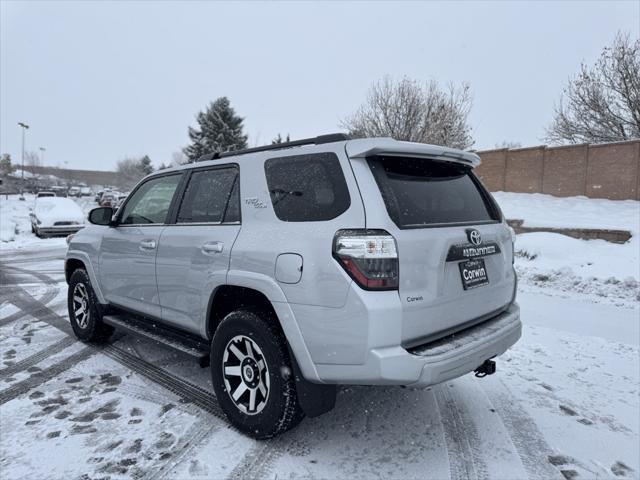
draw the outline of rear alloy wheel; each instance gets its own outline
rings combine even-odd
[[[111,326],[107,325],[102,322],[102,307],[99,303],[91,285],[89,276],[84,269],[79,268],[73,272],[69,281],[68,294],[68,309],[71,326],[76,336],[83,341],[94,342],[98,342],[106,340],[110,337],[114,330]]]
[[[269,376],[269,371],[260,347],[248,337],[243,335],[239,335],[232,338],[228,343],[223,356],[224,381],[225,387],[235,405],[239,410],[248,415],[254,415],[260,413],[264,408],[268,400],[270,383]]]
[[[271,438],[292,428],[302,420],[304,414],[298,403],[295,381],[292,371],[286,340],[279,327],[277,318],[267,312],[248,310],[237,310],[228,314],[216,329],[211,348],[211,367],[212,381],[217,400],[231,423],[241,431],[257,439]]]

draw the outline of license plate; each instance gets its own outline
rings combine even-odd
[[[486,285],[489,283],[485,265],[484,259],[474,259],[458,263],[464,290],[466,290]]]

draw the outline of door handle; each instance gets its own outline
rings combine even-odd
[[[140,243],[140,249],[143,250],[154,250],[156,247],[156,241],[154,240],[142,240]]]
[[[201,249],[202,249],[203,253],[207,254],[218,253],[222,253],[224,248],[224,243],[219,241],[216,241],[212,242],[208,242],[202,245]]]

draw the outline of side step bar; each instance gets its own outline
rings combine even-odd
[[[201,366],[206,368],[209,364],[210,347],[205,341],[195,336],[179,332],[173,329],[157,325],[125,315],[107,315],[102,318],[104,323],[126,333],[153,341],[159,343],[196,359]]]

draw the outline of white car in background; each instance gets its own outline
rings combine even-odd
[[[85,226],[85,222],[86,216],[79,206],[72,200],[68,198],[54,197],[42,197],[36,199],[34,207],[30,215],[33,233],[42,238],[57,235],[67,235],[75,233]]]
[[[91,188],[87,186],[84,186],[80,188],[80,196],[91,196],[92,194]]]

